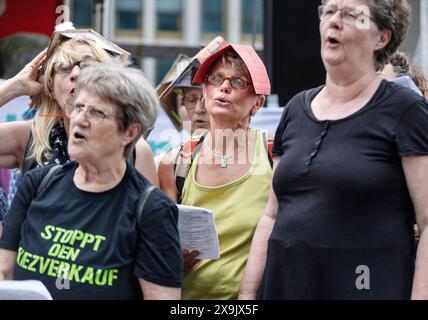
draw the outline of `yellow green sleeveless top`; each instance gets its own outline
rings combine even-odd
[[[195,179],[199,155],[195,157],[184,184],[182,204],[208,208],[213,212],[219,239],[220,253],[220,260],[202,260],[195,266],[194,270],[184,274],[184,281],[182,291],[182,299],[210,299],[217,300],[234,299],[238,297],[240,283],[247,260],[253,236],[258,222],[266,207],[272,176],[272,171],[266,149],[265,149],[261,132],[257,131],[257,135],[254,161],[248,172],[238,179],[224,185],[215,187],[209,187],[198,184]]]

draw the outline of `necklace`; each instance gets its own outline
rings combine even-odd
[[[233,157],[241,151],[244,147],[240,147],[236,152],[230,155],[226,155],[220,154],[215,150],[213,150],[206,142],[206,146],[212,154],[219,158],[221,168],[227,168],[227,167],[229,163],[229,159]]]

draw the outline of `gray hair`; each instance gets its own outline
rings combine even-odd
[[[375,67],[376,71],[382,70],[386,64],[390,61],[391,56],[396,52],[405,38],[409,29],[411,22],[411,8],[407,1],[408,0],[369,0],[369,3],[371,15],[379,30],[387,30],[391,31],[391,38],[388,44],[382,49],[375,52]],[[330,0],[322,0],[323,5]]]
[[[84,68],[80,74],[77,81],[76,90],[86,89],[92,91],[101,97],[106,98],[117,106],[116,111],[118,127],[122,131],[127,130],[132,124],[136,123],[141,125],[142,129],[139,136],[131,143],[125,147],[125,157],[128,157],[139,137],[152,129],[158,115],[160,107],[160,103],[158,97],[154,88],[145,77],[141,70],[133,68],[127,67],[125,63],[115,58],[113,61],[105,63],[95,62]]]

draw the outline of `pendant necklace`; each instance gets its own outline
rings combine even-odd
[[[227,168],[227,167],[229,163],[229,159],[234,157],[237,154],[243,149],[242,147],[237,150],[236,152],[231,155],[228,155],[218,154],[216,150],[211,149],[211,147],[207,144],[205,144],[212,154],[214,154],[220,161],[220,167],[223,168]]]

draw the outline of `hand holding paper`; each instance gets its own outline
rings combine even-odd
[[[200,259],[220,259],[218,237],[212,212],[208,209],[190,206],[178,205],[177,206],[179,210],[178,225],[182,249],[190,251],[196,250],[201,253],[195,258]]]

